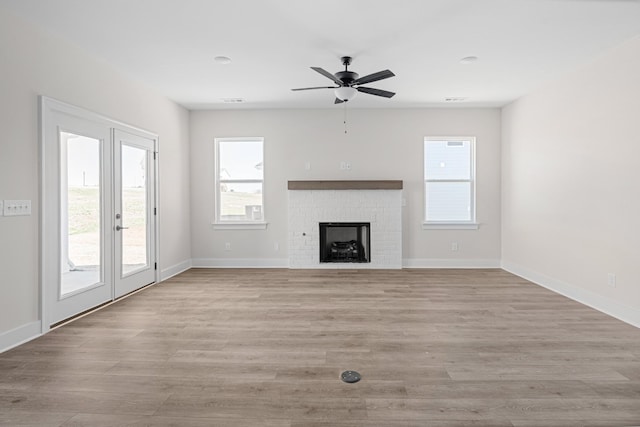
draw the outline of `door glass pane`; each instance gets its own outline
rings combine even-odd
[[[100,140],[67,132],[60,132],[61,164],[61,238],[61,297],[101,282],[101,219]]]
[[[122,218],[121,225],[126,228],[121,229],[122,237],[122,276],[148,267],[147,232],[147,172],[148,168],[147,159],[147,150],[122,144],[122,162],[121,166],[122,174]]]

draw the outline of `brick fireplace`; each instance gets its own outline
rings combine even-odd
[[[402,268],[402,181],[289,181],[288,223],[289,227],[289,268],[339,268],[358,269],[362,268],[393,269]],[[320,223],[369,223],[370,243],[370,256],[366,263],[343,262],[320,262],[320,248],[321,242]]]

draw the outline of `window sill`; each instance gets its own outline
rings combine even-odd
[[[233,223],[213,223],[212,225],[214,230],[262,230],[267,228],[267,222],[253,222]]]
[[[451,223],[443,222],[438,223],[436,222],[427,222],[422,224],[423,230],[477,230],[479,227],[479,223],[461,223],[449,222]]]

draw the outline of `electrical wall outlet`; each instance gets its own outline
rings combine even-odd
[[[310,161],[306,161],[304,165],[305,170],[310,170],[311,168],[311,163]]]
[[[616,285],[616,277],[615,273],[608,273],[607,278],[607,282],[608,286],[615,287]]]
[[[451,251],[458,251],[459,247],[458,242],[452,242],[451,245]]]
[[[275,242],[274,245],[274,249],[275,251],[279,251],[279,242]]]
[[[231,244],[230,242],[226,242],[225,245],[225,249],[223,250],[227,251],[230,251],[231,249]]]

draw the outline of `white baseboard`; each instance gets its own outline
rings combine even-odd
[[[294,266],[284,267],[294,270],[367,270],[392,270],[396,269],[398,270],[403,269],[401,265],[392,264],[384,265],[372,265],[369,263],[320,263],[315,265],[303,266]]]
[[[160,281],[164,281],[185,271],[192,267],[192,261],[193,260],[189,259],[169,267],[161,270],[160,275]]]
[[[403,259],[403,268],[443,268],[478,269],[501,268],[501,263],[499,259],[415,259]]]
[[[289,268],[289,262],[288,258],[279,259],[275,258],[269,259],[231,258],[201,258],[192,260],[192,267],[197,268]]]
[[[583,304],[636,327],[640,328],[640,310],[622,304],[610,298],[545,275],[508,261],[502,261],[502,268],[507,271],[523,278],[543,287]]]
[[[41,325],[41,321],[36,321],[26,324],[0,334],[0,353],[1,353],[26,342],[36,338],[42,335]]]
[[[270,259],[230,258],[196,258],[191,261],[191,267],[198,268],[290,268],[288,259],[278,259],[274,258]],[[465,268],[467,269],[480,268],[501,268],[501,264],[500,260],[494,259],[403,259],[402,265],[395,268]],[[327,269],[335,269],[335,266],[328,266]],[[314,269],[322,267],[313,266]],[[384,267],[387,268],[393,268],[395,267]]]

